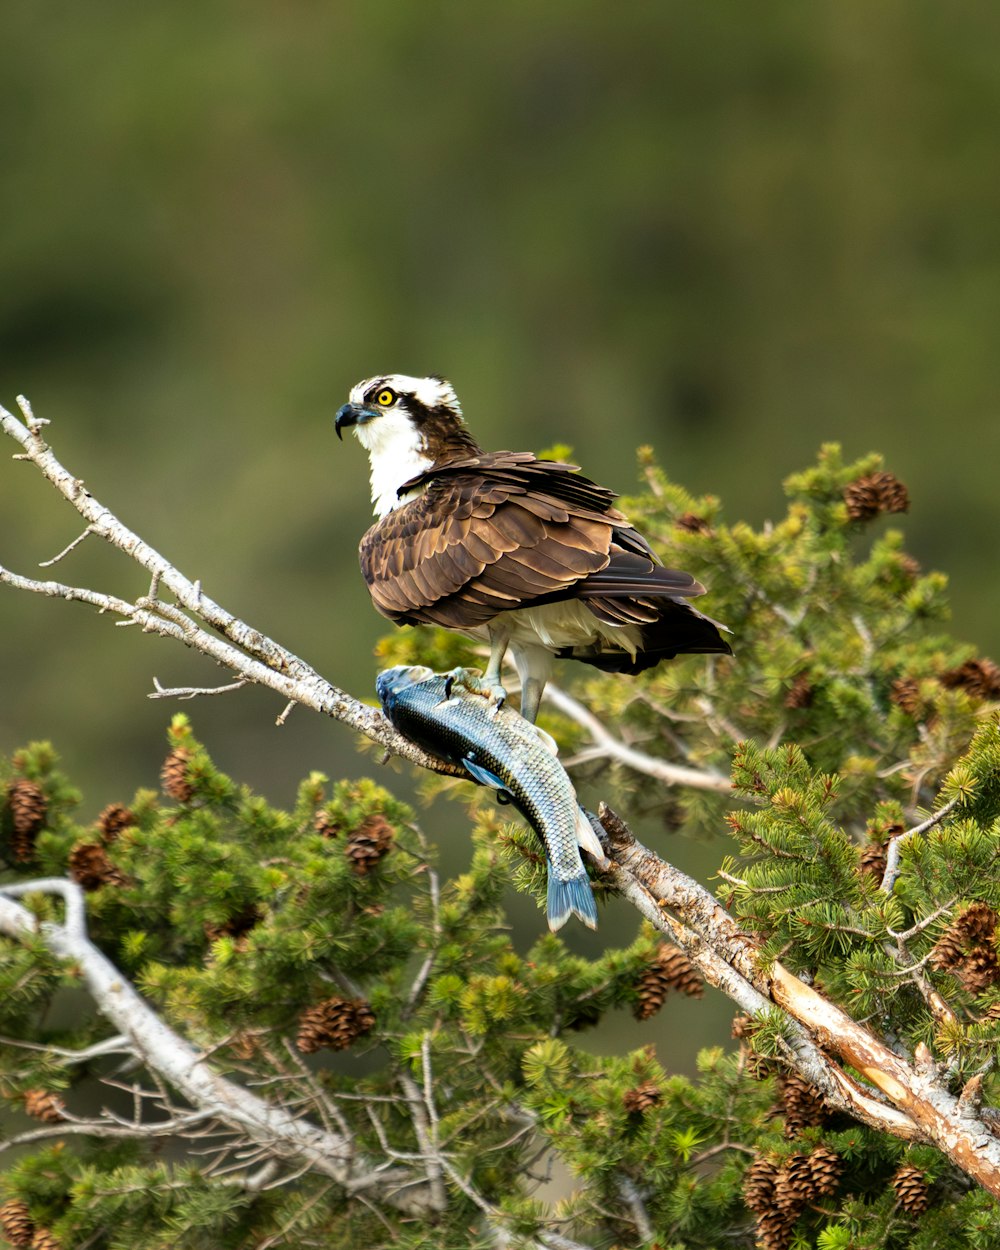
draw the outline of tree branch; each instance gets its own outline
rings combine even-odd
[[[672,763],[633,748],[614,736],[593,712],[550,681],[545,689],[544,698],[559,711],[583,727],[590,735],[594,744],[593,750],[585,750],[586,758],[606,757],[636,771],[673,786],[678,785],[728,794],[732,794],[732,784],[729,778],[717,772],[696,769]]]
[[[262,1147],[273,1157],[296,1159],[342,1185],[349,1194],[374,1189],[394,1190],[386,1199],[412,1214],[434,1208],[434,1200],[424,1183],[400,1188],[403,1173],[382,1171],[369,1161],[353,1156],[353,1143],[342,1135],[321,1130],[218,1075],[197,1050],[169,1028],[143,1000],[117,968],[91,943],[86,933],[83,890],[71,880],[52,878],[0,887],[0,933],[21,940],[39,935],[54,955],[76,964],[99,1010],[127,1041],[131,1052],[177,1089],[201,1117],[209,1116]],[[67,916],[63,925],[40,921],[13,898],[28,893],[55,894],[64,900]]]
[[[832,1106],[897,1137],[932,1143],[994,1196],[1000,1197],[1000,1141],[985,1123],[945,1088],[928,1052],[921,1063],[908,1064],[852,1018],[777,962],[762,962],[758,948],[707,890],[642,846],[615,814],[603,804],[599,815],[608,835],[609,879],[657,928],[669,934],[698,966],[706,978],[751,1014],[778,1006],[789,1020],[789,1059],[798,1074],[815,1086]],[[862,1075],[871,1086],[863,1086],[841,1068],[832,1055]]]
[[[18,397],[24,423],[0,405],[0,428],[24,449],[16,458],[32,462],[87,522],[87,532],[100,537],[141,566],[151,577],[150,593],[132,602],[98,591],[23,577],[0,565],[0,582],[28,592],[90,604],[101,612],[121,616],[120,624],[138,624],[145,631],[173,638],[205,654],[249,682],[267,686],[287,700],[300,703],[341,722],[423,768],[450,775],[465,775],[463,771],[429,754],[399,734],[379,710],[356,699],[325,680],[303,660],[231,614],[202,592],[200,582],[188,579],[93,496],[58,460],[41,435],[45,421],[35,417],[24,397]],[[161,585],[169,591],[177,603],[166,603],[158,597]],[[201,620],[207,629],[194,624]]]

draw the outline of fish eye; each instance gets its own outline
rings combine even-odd
[[[396,402],[397,396],[395,391],[390,388],[386,387],[378,392],[376,399],[376,403],[382,407],[390,407]]]

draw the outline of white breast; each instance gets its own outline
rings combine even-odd
[[[419,490],[408,492],[402,499],[398,495],[398,488],[405,482],[430,468],[432,460],[425,455],[424,440],[409,418],[403,413],[390,411],[373,420],[355,427],[356,436],[368,452],[371,466],[370,480],[373,511],[380,519],[392,510],[419,494]]]

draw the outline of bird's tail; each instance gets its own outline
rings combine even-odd
[[[591,929],[597,929],[597,910],[589,879],[585,871],[567,880],[561,880],[556,877],[550,866],[549,870],[546,909],[549,929],[555,931],[564,925],[572,913]]]

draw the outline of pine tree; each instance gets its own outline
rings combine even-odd
[[[204,1250],[268,1246],[681,1248],[822,1246],[825,1250],[931,1250],[1000,1244],[997,1200],[928,1140],[879,1130],[839,1110],[796,1069],[798,1035],[776,1003],[740,1008],[732,1047],[704,1050],[693,1078],[666,1070],[649,1041],[657,1027],[680,1029],[705,980],[682,933],[643,919],[629,944],[580,958],[569,934],[511,932],[503,904],[509,881],[544,904],[545,863],[530,832],[499,814],[486,792],[466,789],[472,833],[465,871],[441,881],[432,836],[436,807],[420,816],[374,781],[309,775],[286,811],[219,771],[184,716],[173,719],[160,785],[135,794],[89,796],[98,822],[80,822],[80,800],[49,745],[32,743],[0,766],[0,853],[14,891],[41,877],[79,883],[90,942],[129,981],[233,1098],[249,1093],[289,1119],[269,1136],[228,1116],[224,1099],[205,1116],[177,1091],[187,1069],[161,1073],[92,1011],[58,1012],[52,1004],[81,999],[81,969],[44,940],[72,909],[57,891],[0,896],[31,922],[0,939],[0,1097],[31,1124],[7,1133],[22,1149],[6,1158],[0,1228],[13,1246]],[[646,492],[623,505],[661,552],[711,585],[711,613],[734,628],[735,660],[686,657],[631,680],[583,673],[575,692],[597,718],[655,763],[677,762],[734,786],[666,787],[589,751],[589,777],[624,814],[659,809],[678,833],[729,838],[718,880],[731,925],[756,946],[758,968],[784,968],[977,1112],[998,1102],[1000,848],[1000,684],[995,663],[947,634],[944,578],[921,572],[883,516],[906,509],[907,491],[873,456],[850,465],[828,446],[816,465],[788,480],[789,514],[761,531],[726,523],[717,499],[690,497],[642,453]],[[381,662],[474,663],[466,644],[431,630],[387,637]],[[587,744],[587,728],[564,711],[546,721],[567,755]],[[591,1027],[617,1015],[635,1033],[636,1047],[617,1053]],[[555,1158],[572,1181],[557,1201],[537,1178]],[[879,1100],[864,1071],[843,1063],[842,1077]],[[336,1141],[336,1157],[310,1154],[310,1143]],[[607,906],[626,907],[597,876]]]

